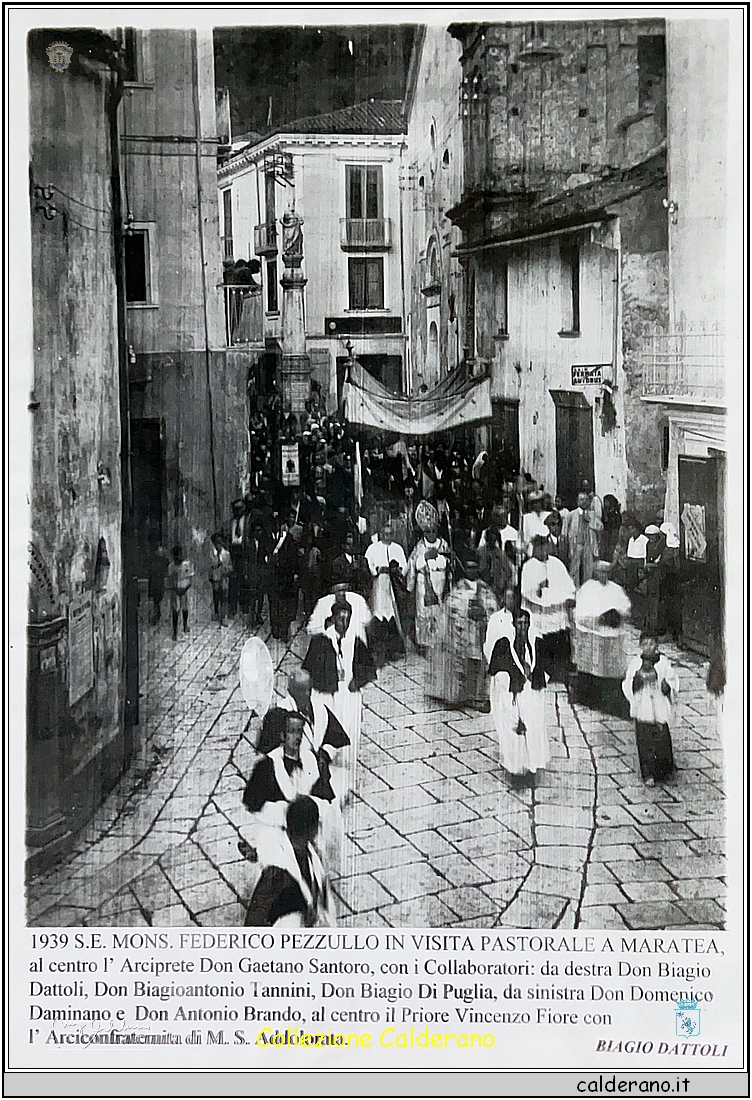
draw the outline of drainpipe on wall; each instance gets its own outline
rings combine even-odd
[[[125,288],[125,268],[119,114],[123,93],[124,68],[117,49],[105,49],[102,59],[111,69],[113,76],[107,96],[111,165],[111,187],[118,343],[118,366],[121,444],[122,528],[122,595],[123,655],[125,680],[123,768],[127,768],[137,747],[133,727],[139,724],[139,661],[137,551],[133,509],[133,489],[131,471],[130,400]]]

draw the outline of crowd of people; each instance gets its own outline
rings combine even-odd
[[[524,474],[515,476],[484,452],[476,456],[461,442],[356,444],[338,418],[324,416],[315,397],[301,417],[279,402],[252,410],[253,490],[235,501],[225,529],[213,534],[208,569],[216,620],[238,617],[251,632],[268,621],[273,638],[287,643],[294,621],[306,625],[307,651],[282,703],[265,714],[257,746],[260,755],[243,793],[249,816],[242,852],[264,869],[248,909],[248,923],[329,923],[333,918],[326,877],[340,861],[343,809],[356,789],[363,689],[386,664],[414,651],[425,660],[425,693],[448,707],[490,711],[498,734],[500,761],[512,786],[532,785],[551,757],[545,705],[546,685],[553,679],[566,683],[575,700],[636,721],[636,747],[643,780],[649,785],[670,781],[674,769],[669,723],[677,686],[670,664],[657,648],[660,635],[677,635],[678,539],[668,523],[643,526],[610,495],[600,499],[585,482],[571,510]],[[184,585],[194,570],[179,546],[154,588],[170,594],[174,637],[188,627]],[[276,442],[297,445],[296,477],[284,478]],[[627,647],[629,620],[641,630],[640,655],[630,662]]]

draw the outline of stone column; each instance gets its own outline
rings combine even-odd
[[[296,213],[293,205],[282,217],[282,258],[284,266],[281,283],[283,289],[281,395],[283,401],[290,400],[294,414],[302,412],[310,391],[310,359],[306,352],[303,291],[307,281],[302,274],[303,245],[302,220]]]

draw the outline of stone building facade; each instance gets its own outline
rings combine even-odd
[[[350,352],[392,392],[403,392],[407,385],[405,272],[403,195],[400,185],[403,168],[405,137],[401,103],[372,101],[287,124],[286,128],[235,150],[219,170],[221,225],[226,260],[259,262],[253,289],[228,287],[228,344],[256,365],[257,383],[265,393],[273,381],[283,390],[283,358],[298,351],[285,348],[285,313],[283,216],[293,206],[302,223],[303,328],[311,378],[318,386],[329,412],[338,407]]]
[[[440,26],[428,26],[417,30],[408,77],[405,107],[408,153],[403,182],[406,235],[409,355],[411,393],[420,394],[422,386],[430,389],[462,360],[465,346],[463,301],[465,297],[464,269],[455,254],[463,236],[446,214],[461,201],[463,182],[463,136],[459,105],[461,75],[459,43]]]
[[[641,390],[638,343],[647,326],[667,319],[666,106],[665,32],[662,20],[453,25],[449,32],[462,43],[461,109],[464,126],[464,179],[462,199],[449,214],[464,235],[458,254],[467,266],[466,319],[471,354],[491,371],[493,395],[503,413],[501,435],[519,434],[519,466],[571,507],[585,479],[602,496],[609,493],[648,521],[663,507],[665,481],[661,467],[661,437],[656,417],[646,413]]]
[[[141,533],[142,577],[148,556],[159,542],[169,547],[179,542],[195,557],[203,554],[207,539],[230,515],[230,501],[241,493],[246,483],[248,444],[244,364],[228,360],[224,318],[223,279],[217,191],[217,161],[219,145],[211,31],[175,30],[126,31],[127,70],[121,124],[125,218],[127,329],[135,512]]]
[[[118,98],[117,41],[97,32],[34,32],[28,39],[30,118],[43,124],[31,126],[30,175],[31,276],[33,312],[33,387],[28,404],[32,450],[30,509],[30,582],[27,701],[27,836],[32,864],[52,860],[118,777],[133,751],[133,729],[124,721],[126,681],[122,531],[124,504],[121,472],[121,375],[113,180],[117,178],[115,116]],[[68,69],[56,72],[49,64],[47,47],[62,38],[73,52]]]

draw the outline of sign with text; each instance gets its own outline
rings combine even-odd
[[[93,634],[92,593],[87,593],[70,602],[68,616],[69,689],[69,705],[73,705],[85,695],[94,685]]]
[[[705,507],[701,504],[695,504],[685,503],[681,516],[681,521],[684,528],[685,556],[689,560],[702,562],[706,560],[707,543],[705,529]]]
[[[285,487],[296,487],[300,485],[299,450],[297,443],[281,445],[282,475],[282,482]]]
[[[573,386],[594,385],[601,385],[603,381],[604,364],[598,364],[596,365],[572,365],[571,370],[571,380]]]

